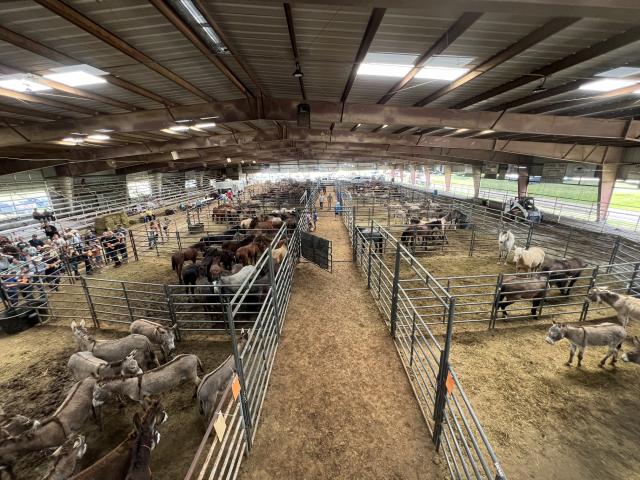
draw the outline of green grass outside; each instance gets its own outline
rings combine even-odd
[[[557,197],[563,199],[586,204],[597,202],[597,187],[590,185],[558,184],[548,183],[531,183],[528,189],[529,195],[540,197]],[[633,187],[625,187],[620,181],[614,190],[611,207],[629,210],[640,211],[640,189]],[[482,178],[481,183],[481,188],[510,192],[515,195],[517,191],[517,181],[489,179]],[[472,177],[452,175],[452,186],[474,187]],[[444,176],[431,174],[431,182],[437,184],[444,185]]]

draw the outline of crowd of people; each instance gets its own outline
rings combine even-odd
[[[45,221],[42,225],[44,236],[33,234],[31,239],[27,241],[20,237],[11,243],[4,243],[0,257],[0,299],[10,306],[16,305],[20,299],[34,299],[34,294],[41,295],[45,288],[57,291],[62,275],[79,276],[83,273],[89,275],[108,264],[118,267],[128,260],[127,237],[129,232],[122,225],[113,230],[108,230],[99,235],[92,229],[82,236],[78,230],[67,228],[60,232],[55,225]]]

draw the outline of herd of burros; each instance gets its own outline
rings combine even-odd
[[[83,321],[71,323],[71,329],[78,351],[69,357],[68,368],[76,381],[56,411],[47,418],[34,420],[21,415],[12,415],[0,410],[0,476],[4,473],[15,479],[12,466],[21,455],[31,452],[53,449],[48,473],[42,479],[63,480],[151,479],[150,453],[160,440],[158,428],[168,417],[159,400],[162,395],[187,383],[193,384],[200,412],[209,421],[235,373],[235,360],[232,354],[212,371],[206,374],[199,358],[192,354],[176,354],[174,329],[141,318],[130,325],[130,334],[121,338],[109,340],[99,340],[90,335]],[[94,420],[100,427],[103,410],[124,401],[136,402],[143,407],[143,414],[134,414],[132,432],[108,453],[93,464],[80,470],[80,460],[87,448],[86,439],[81,433],[86,421]],[[242,330],[238,343],[240,353],[252,332]]]
[[[508,318],[507,307],[518,300],[532,300],[531,316],[539,317],[541,303],[550,288],[557,288],[563,296],[569,296],[572,289],[587,265],[586,261],[580,258],[557,259],[546,257],[544,249],[537,247],[524,248],[515,246],[515,235],[506,229],[499,233],[498,243],[499,263],[505,263],[509,254],[513,251],[513,261],[516,266],[516,272],[521,271],[528,272],[528,276],[504,275],[502,284],[498,293],[497,306],[502,312],[504,319]],[[640,298],[614,291],[605,286],[593,286],[587,293],[588,302],[604,303],[612,307],[616,312],[618,323],[602,323],[594,325],[586,325],[559,323],[554,321],[545,339],[550,345],[566,338],[570,343],[570,354],[566,365],[571,365],[577,351],[578,360],[577,367],[581,366],[586,346],[608,346],[607,352],[598,365],[603,369],[608,358],[614,366],[627,336],[627,326],[632,320],[640,321]],[[622,355],[623,360],[640,364],[640,340],[635,336],[632,340],[634,346],[632,351],[627,352]]]

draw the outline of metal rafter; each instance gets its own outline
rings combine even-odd
[[[295,32],[292,14],[291,7],[289,3],[283,3],[283,6],[289,35],[290,43],[292,51],[296,65],[300,65],[300,59]],[[302,98],[305,100],[307,99],[305,90],[304,83],[302,76],[298,77],[298,79]]]
[[[418,58],[415,65],[407,75],[397,82],[377,103],[380,104],[385,104],[406,85],[411,81],[431,57],[442,54],[445,50],[448,47],[473,25],[482,15],[482,13],[472,12],[466,12],[458,18],[458,19],[425,53]]]
[[[553,35],[577,22],[579,18],[572,18],[558,17],[547,22],[527,35],[482,63],[461,77],[446,85],[435,92],[416,102],[413,106],[424,106],[468,83],[478,77],[497,67],[536,44],[547,39]]]
[[[33,81],[53,89],[67,93],[82,98],[113,106],[124,110],[133,111],[139,110],[138,108],[132,105],[84,90],[47,79],[43,77],[36,77]],[[4,64],[0,64],[0,68],[3,74],[16,74],[35,73],[33,72],[26,72]]]
[[[39,4],[107,44],[173,82],[195,95],[209,102],[214,101],[212,97],[172,71],[157,62],[131,45],[60,0],[34,0]]]
[[[99,115],[99,111],[86,108],[55,100],[36,94],[29,94],[15,91],[10,89],[0,88],[0,97],[6,97],[26,102],[45,105],[65,110],[79,113],[87,115]]]
[[[216,34],[225,45],[230,53],[245,73],[251,80],[258,90],[260,95],[264,96],[265,94],[260,82],[257,77],[242,58],[237,52],[232,43],[219,26],[204,3],[200,0],[193,0],[193,2]]]
[[[385,14],[386,10],[385,8],[374,8],[371,14],[357,52],[349,75],[340,100],[342,103],[346,102],[349,94],[354,84],[358,69],[365,57]]]
[[[640,137],[640,121],[633,121],[550,115],[534,115],[519,113],[484,111],[474,111],[368,104],[349,104],[310,101],[313,122],[352,124],[358,123],[376,125],[384,124],[414,125],[423,129],[438,127],[464,128],[481,131],[490,129],[496,132],[538,135],[551,135],[570,138],[591,138],[593,144],[602,140],[637,141]],[[137,112],[98,116],[84,119],[71,119],[43,124],[26,124],[13,129],[0,129],[0,146],[17,145],[55,140],[71,131],[95,130],[105,128],[120,132],[158,131],[178,120],[217,116],[217,123],[243,122],[261,119],[296,122],[299,100],[264,98],[259,100],[241,99]]]
[[[37,118],[40,118],[50,120],[62,120],[66,115],[59,115],[46,112],[19,107],[11,105],[1,104],[0,102],[0,112],[4,112]]]
[[[76,65],[84,63],[84,62],[64,54],[12,31],[4,27],[0,26],[0,39],[17,47],[31,52],[48,59],[64,65]],[[176,105],[165,98],[141,87],[116,76],[110,74],[102,77],[109,83],[131,92],[168,106]]]
[[[217,52],[211,50],[209,47],[173,9],[165,0],[148,0],[171,24],[185,36],[188,40],[244,95],[252,98],[256,96],[253,93],[236,75],[226,64],[222,59],[218,58]]]
[[[617,49],[624,47],[640,40],[640,27],[634,27],[622,33],[604,40],[587,48],[570,55],[520,77],[475,96],[467,100],[458,103],[452,108],[462,109],[499,95],[537,80],[554,74],[561,71],[579,64],[593,59]],[[492,110],[505,110],[505,103],[492,108]]]

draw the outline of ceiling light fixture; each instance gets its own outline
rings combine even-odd
[[[483,135],[495,133],[495,131],[490,129],[486,129],[488,130],[484,130],[478,133],[477,135]]]
[[[469,72],[469,68],[460,68],[438,67],[426,66],[416,74],[415,78],[424,79],[428,79],[448,81],[453,81],[459,78]]]
[[[254,164],[257,162],[254,160],[251,162]]]
[[[227,160],[227,163],[231,163],[231,158],[228,157],[226,160]]]
[[[72,144],[77,145],[82,143],[83,141],[83,139],[82,138],[72,137],[66,137],[62,139],[62,142],[69,144]]]
[[[192,121],[191,119],[183,119],[179,120],[175,120],[176,123],[188,123]]]
[[[384,129],[388,127],[388,125],[387,124],[383,124],[381,127],[381,129]]]
[[[51,69],[51,73],[43,75],[45,78],[70,86],[75,87],[89,85],[106,83],[106,80],[102,76],[108,75],[108,72],[103,71],[85,64],[81,65],[62,67]]]
[[[101,134],[94,134],[87,136],[87,140],[104,141],[109,140],[111,137],[109,135]]]
[[[219,116],[209,116],[205,117],[200,117],[201,120],[206,120],[219,118]]]
[[[202,31],[207,38],[213,45],[214,49],[220,54],[224,54],[228,53],[228,48],[217,35],[211,26],[191,0],[179,0],[179,6],[183,6],[183,11],[187,13],[191,18],[192,22],[195,22],[202,30]]]
[[[211,128],[216,127],[216,123],[214,122],[202,122],[204,123],[199,123],[195,125],[195,128],[203,129],[204,128]]]
[[[546,91],[545,83],[547,78],[546,75],[544,78],[543,76],[541,83],[534,88],[532,92],[533,93],[541,93],[545,91]]]
[[[292,75],[296,78],[301,78],[303,77],[303,73],[300,66],[299,62],[296,62],[296,68]]]
[[[0,87],[3,88],[19,92],[36,92],[50,90],[52,89],[45,85],[40,84],[36,81],[39,77],[27,74],[17,74],[13,75],[6,75],[0,76]]]
[[[189,127],[184,125],[175,125],[169,127],[169,130],[173,131],[178,132],[189,130]]]
[[[102,129],[98,129],[94,130],[97,132],[104,133],[109,133],[115,131],[112,129],[107,129],[103,128]]]
[[[633,85],[638,82],[633,80],[615,79],[609,78],[586,83],[578,88],[582,90],[602,92],[608,92],[627,87]]]

